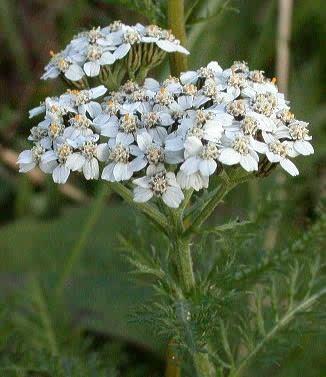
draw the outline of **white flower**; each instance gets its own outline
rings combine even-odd
[[[110,24],[108,27],[101,28],[99,27],[77,34],[62,52],[53,55],[50,61],[45,68],[43,79],[55,78],[62,74],[68,79],[72,81],[77,81],[83,78],[85,74],[90,77],[95,77],[99,75],[102,66],[114,64],[116,60],[124,58],[129,52],[133,45],[141,43],[144,44],[152,43],[160,49],[166,52],[179,52],[185,54],[190,54],[169,31],[161,29],[154,25],[146,27],[140,24],[132,26],[125,25],[120,22]]]
[[[24,173],[25,173],[33,169],[37,166],[39,166],[42,171],[46,173],[50,173],[53,169],[53,165],[44,164],[42,161],[42,156],[46,153],[45,149],[41,146],[36,144],[31,150],[25,150],[18,155],[17,163],[19,166],[19,172]]]
[[[208,176],[212,175],[215,171],[217,167],[216,161],[219,155],[219,150],[218,146],[214,143],[210,143],[203,145],[201,141],[197,138],[192,136],[187,138],[185,144],[185,160],[179,169],[187,175],[190,175],[195,173],[200,172],[202,176]]]
[[[253,171],[258,170],[259,155],[255,151],[262,153],[266,152],[267,148],[265,144],[254,139],[250,136],[240,134],[231,139],[224,138],[223,145],[220,153],[219,160],[222,164],[231,165],[240,164],[242,168],[249,172]]]
[[[221,84],[217,84],[215,80],[211,78],[207,78],[209,79],[206,79],[204,84],[202,88],[199,92],[213,101],[214,104],[227,103],[235,99],[239,96],[240,92],[241,91],[236,88],[230,87],[226,87],[226,91],[221,91]]]
[[[150,92],[157,94],[156,93],[162,88],[166,89],[170,94],[179,94],[181,93],[183,89],[181,84],[178,80],[174,78],[170,78],[166,80],[161,84],[156,80],[152,78],[146,78],[144,84],[144,88]]]
[[[294,120],[288,126],[288,131],[290,136],[293,141],[293,145],[292,146],[294,150],[298,153],[302,155],[309,155],[314,153],[314,151],[313,147],[309,141],[313,138],[309,135],[309,131],[307,127],[308,123],[300,121]]]
[[[71,156],[73,152],[73,147],[66,142],[61,143],[63,144],[58,144],[54,150],[47,151],[43,156],[42,159],[43,164],[51,165],[55,167],[52,172],[53,182],[60,184],[65,184],[70,174],[70,169],[67,165],[67,159]]]
[[[93,134],[92,128],[93,124],[92,122],[86,115],[82,114],[76,114],[74,117],[70,118],[68,122],[69,122],[70,126],[69,126],[64,130],[63,137],[71,139],[75,139],[81,136],[88,136]]]
[[[134,152],[137,157],[134,161],[135,164],[139,159],[139,164],[144,167],[148,165],[146,173],[148,175],[152,175],[155,173],[164,169],[164,163],[173,164],[179,163],[183,160],[183,156],[179,153],[165,151],[162,143],[158,143],[148,132],[145,131],[140,133],[137,137],[137,143],[139,150],[135,150]]]
[[[300,173],[295,165],[288,157],[293,157],[297,156],[297,152],[293,149],[293,145],[291,142],[285,141],[282,142],[274,137],[274,136],[270,134],[266,135],[265,133],[264,138],[268,146],[268,150],[266,152],[266,156],[269,161],[273,163],[280,163],[281,167],[291,175],[296,176]]]
[[[38,106],[29,110],[29,118],[32,118],[45,112],[46,109],[45,104],[46,103],[43,103]]]
[[[42,147],[46,149],[50,149],[52,144],[52,140],[51,139],[48,135],[48,129],[45,127],[39,126],[35,126],[37,127],[32,127],[30,131],[30,135],[27,140],[37,143]]]
[[[54,78],[58,77],[61,73],[69,80],[74,81],[78,81],[84,76],[84,72],[78,62],[73,60],[69,53],[70,51],[68,47],[67,49],[57,54],[54,54],[48,65],[45,68],[45,73],[40,78],[45,80]]]
[[[77,107],[78,113],[83,115],[87,113],[93,118],[94,118],[102,112],[101,106],[98,102],[92,101],[95,99],[105,94],[107,90],[103,85],[87,90],[68,90],[68,92],[60,97],[60,104],[67,106],[73,106]]]
[[[134,142],[136,134],[137,134],[139,126],[139,120],[137,116],[132,114],[127,113],[123,115],[120,119],[115,116],[111,116],[106,123],[101,129],[101,135],[106,136],[112,138],[116,138],[116,142],[121,144],[128,145]]]
[[[166,111],[155,111],[150,105],[147,109],[143,109],[140,113],[141,113],[141,123],[142,125],[152,137],[154,139],[159,143],[162,143],[166,138],[168,133],[167,128],[172,125],[174,121],[170,114]]]
[[[180,77],[180,81],[184,84],[192,84],[197,82],[199,78],[209,78],[216,79],[220,77],[223,71],[223,70],[217,62],[213,61],[206,66],[208,67],[204,67],[196,71],[191,71],[183,72]]]
[[[190,95],[186,95],[178,97],[177,101],[172,101],[168,106],[169,109],[172,113],[181,114],[183,115],[186,110],[198,109],[202,106],[209,100],[207,97],[200,95],[196,96]]]
[[[272,82],[266,79],[263,79],[258,72],[261,72],[259,71],[253,71],[249,73],[249,79],[247,82],[247,86],[241,90],[241,92],[242,96],[250,98],[254,98],[255,96],[259,94],[270,93],[276,95],[278,95],[278,91],[276,85]],[[280,99],[285,97],[284,96],[283,94],[279,93],[280,95]],[[260,82],[254,81],[253,82],[253,78],[257,80],[261,80]]]
[[[249,172],[257,171],[259,166],[259,154],[263,154],[263,162],[278,163],[293,176],[300,172],[289,158],[314,153],[307,123],[296,120],[283,94],[279,93],[274,81],[266,79],[262,71],[250,71],[247,63],[239,61],[224,71],[215,61],[196,71],[184,72],[180,78],[169,77],[161,83],[148,77],[143,86],[129,80],[116,91],[110,93],[99,104],[96,100],[108,91],[103,85],[87,90],[70,90],[58,97],[49,97],[37,107],[30,111],[30,118],[44,113],[44,119],[31,129],[28,139],[35,145],[29,150],[23,151],[18,157],[19,171],[26,172],[38,166],[46,173],[52,174],[55,183],[66,183],[71,171],[81,171],[86,179],[101,179],[109,181],[130,181],[138,171],[144,176],[135,180],[135,201],[144,202],[153,197],[160,197],[169,207],[177,208],[183,199],[182,189],[193,189],[197,191],[208,187],[211,176],[219,174],[224,165],[239,166]],[[101,72],[101,65],[112,64],[115,60],[126,56],[135,44],[132,52],[151,51],[158,57],[165,55],[157,49],[185,52],[171,33],[153,25],[145,27],[140,24],[129,27],[116,21],[106,28],[99,28],[78,34],[62,53],[57,54],[46,69],[50,76],[68,72],[71,66],[85,67],[88,75],[95,76]],[[104,168],[100,174],[99,162],[105,162]],[[106,143],[98,144],[99,137],[106,139]]]
[[[154,43],[161,49],[167,52],[177,52],[189,55],[189,51],[180,45],[180,41],[175,38],[171,32],[162,29],[155,25],[151,25],[146,27],[141,31],[143,31],[141,41],[144,43]]]
[[[225,132],[226,136],[231,139],[237,134],[242,133],[245,135],[252,136],[254,137],[258,131],[275,132],[277,128],[274,122],[271,118],[266,117],[265,115],[256,113],[252,111],[248,111],[243,119],[239,121],[233,120],[231,124],[224,124]]]
[[[96,143],[94,138],[90,138],[80,137],[76,142],[78,146],[79,151],[72,153],[67,159],[66,163],[66,167],[74,171],[83,171],[84,176],[87,180],[98,179],[99,175],[99,164],[97,159],[98,153],[98,146]]]
[[[100,72],[101,66],[108,65],[112,65],[116,59],[114,55],[109,51],[105,48],[98,45],[89,45],[87,53],[87,60],[83,66],[85,72],[87,76],[92,77],[98,76]]]
[[[208,188],[209,182],[209,176],[202,176],[200,172],[198,171],[190,175],[188,175],[183,171],[180,170],[177,174],[177,181],[182,189],[195,189],[193,190],[198,191],[204,188]]]
[[[153,43],[157,46],[164,51],[169,52],[179,52],[185,54],[189,54],[189,51],[184,48],[184,47],[180,45],[180,41],[176,39],[170,31],[162,29],[156,25],[150,25],[145,27],[140,24],[135,25],[135,27],[140,34],[142,43]]]
[[[52,119],[55,117],[60,118],[70,112],[76,112],[74,107],[73,107],[68,104],[64,104],[60,102],[60,98],[58,97],[47,97],[44,102],[39,106],[34,108],[29,111],[29,118],[32,118],[38,115],[45,113],[45,118],[49,118]]]
[[[117,59],[121,59],[125,57],[128,53],[133,45],[141,42],[141,36],[137,30],[136,30],[132,27],[128,26],[124,26],[123,29],[118,31],[111,34],[111,37],[113,41],[116,45],[119,45],[113,54],[116,60]]]
[[[174,173],[170,172],[163,171],[151,176],[147,176],[133,180],[133,182],[136,186],[134,189],[134,201],[142,203],[142,202],[146,202],[152,198],[153,196],[161,198],[166,205],[172,208],[178,208],[180,204],[184,198],[184,195],[181,189],[176,180]]]
[[[137,155],[138,149],[136,146],[129,145],[117,144],[113,140],[113,139],[106,144],[100,144],[98,148],[97,154],[99,161],[107,161],[110,163],[103,169],[101,178],[105,180],[113,182],[118,181],[122,181],[129,180],[132,176],[134,172],[142,169],[146,164],[146,162],[137,160],[138,159],[132,160],[132,155]]]
[[[214,112],[198,109],[200,110],[193,110],[187,111],[186,116],[181,121],[177,131],[169,135],[166,140],[166,150],[173,151],[183,150],[185,141],[188,136],[195,136],[199,141],[204,140],[217,143],[219,142],[223,132],[223,125],[231,123],[232,117],[225,113],[219,112]]]

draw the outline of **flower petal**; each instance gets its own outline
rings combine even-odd
[[[134,184],[143,188],[148,188],[150,187],[149,183],[150,179],[149,178],[145,176],[146,177],[141,177],[133,180],[133,182]]]
[[[198,78],[196,71],[189,71],[182,73],[180,77],[180,82],[181,80],[182,84],[191,84],[196,82]]]
[[[310,155],[314,153],[314,149],[312,145],[307,141],[303,140],[299,140],[294,143],[294,149],[299,153],[306,156],[306,155]]]
[[[165,204],[172,208],[178,208],[180,204],[184,198],[184,195],[180,187],[173,187],[171,186],[167,188],[167,190],[163,193],[162,198]]]
[[[196,137],[194,136],[190,136],[192,137],[187,137],[187,138],[184,144],[185,152],[185,158],[189,158],[188,157],[197,155],[202,151],[203,147],[202,142]]]
[[[117,181],[116,180],[114,176],[113,171],[113,170],[115,166],[115,163],[111,163],[104,167],[104,168],[102,172],[101,178],[104,180],[111,182]]]
[[[87,76],[92,77],[98,76],[100,71],[100,65],[97,61],[91,62],[86,62],[83,67],[85,72]]]
[[[108,160],[110,152],[110,149],[107,143],[102,143],[97,146],[96,153],[98,160],[103,162]]]
[[[199,167],[200,173],[204,176],[208,176],[212,175],[215,171],[217,167],[217,163],[213,160],[202,160],[199,165]]]
[[[52,175],[54,183],[62,184],[66,183],[67,180],[70,174],[70,169],[68,168],[64,165],[58,165],[53,171]]]
[[[250,154],[243,156],[241,156],[240,163],[241,167],[242,165],[242,168],[249,172],[250,172],[258,170],[258,163]]]
[[[116,180],[117,181],[121,181],[130,179],[133,173],[133,172],[128,163],[127,164],[123,163],[117,163],[114,168],[113,170],[113,174]]]
[[[93,158],[89,160],[88,159],[86,160],[84,165],[83,166],[83,173],[86,179],[86,180],[97,179],[98,179],[99,175],[99,166],[98,162],[96,158]]]
[[[153,193],[150,189],[141,187],[137,186],[139,187],[135,187],[133,192],[134,194],[134,196],[133,201],[141,203],[146,202],[152,198],[153,197]]]
[[[140,156],[131,161],[130,166],[131,170],[134,172],[140,171],[142,169],[147,165],[147,161],[145,157],[144,156]]]
[[[291,176],[295,176],[299,175],[299,172],[297,168],[293,162],[288,159],[285,158],[280,161],[280,164],[284,170],[288,172]]]
[[[84,75],[85,74],[83,70],[80,66],[76,64],[71,64],[68,69],[65,73],[65,77],[68,79],[72,81],[77,81],[81,79]]]
[[[94,99],[99,97],[103,95],[107,92],[107,88],[103,85],[99,85],[99,86],[93,88],[89,90],[89,94],[91,99]]]
[[[127,55],[131,47],[131,45],[129,44],[122,44],[115,50],[113,54],[115,59],[121,59]]]
[[[100,59],[99,60],[100,65],[110,65],[114,63],[116,59],[114,55],[111,52],[107,51],[108,52],[103,53]]]
[[[137,136],[137,143],[139,147],[143,152],[147,151],[147,150],[153,143],[152,138],[147,132],[143,132]]]
[[[240,162],[240,154],[231,148],[226,148],[222,149],[219,157],[219,161],[227,165],[232,165],[236,164]]]
[[[73,171],[80,171],[82,168],[85,162],[85,157],[80,154],[82,153],[74,153],[69,156],[68,157],[66,161],[66,167],[72,170]]]
[[[180,170],[184,172],[185,174],[190,175],[197,172],[199,169],[199,164],[201,160],[197,157],[189,157],[189,158],[185,160],[185,162],[181,165]]]
[[[119,132],[116,137],[116,142],[117,144],[120,143],[124,145],[128,145],[134,142],[134,138],[133,134],[127,133]]]
[[[166,40],[158,40],[156,43],[157,46],[163,50],[167,52],[175,52],[177,51],[177,47],[176,44],[170,41]]]

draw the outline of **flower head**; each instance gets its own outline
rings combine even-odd
[[[55,182],[65,184],[72,170],[81,172],[86,179],[101,179],[113,182],[127,181],[135,183],[134,200],[142,203],[156,197],[172,208],[177,208],[183,199],[183,190],[208,188],[212,175],[217,175],[224,169],[231,169],[238,166],[250,173],[260,169],[261,163],[278,164],[291,175],[298,175],[298,170],[291,160],[299,155],[308,155],[314,152],[307,123],[296,119],[282,93],[279,93],[274,82],[265,77],[263,71],[251,71],[245,62],[235,62],[229,69],[222,69],[216,61],[195,71],[184,72],[180,78],[169,77],[161,83],[151,78],[146,78],[144,86],[128,80],[117,91],[107,93],[105,85],[83,90],[70,90],[60,96],[49,98],[29,112],[32,117],[44,114],[44,119],[32,128],[28,139],[34,144],[32,148],[21,153],[17,161],[21,172],[26,172],[38,166],[46,173],[51,174]],[[95,62],[109,50],[118,60],[126,49],[131,49],[136,44],[154,45],[164,49],[178,51],[181,47],[173,35],[153,25],[146,27],[139,24],[129,28],[119,22],[109,26],[82,33],[73,42],[70,51],[83,50],[88,60]]]

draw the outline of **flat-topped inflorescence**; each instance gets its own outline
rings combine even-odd
[[[63,50],[56,54],[51,52],[52,57],[50,61],[46,66],[42,79],[51,79],[60,76],[78,86],[85,87],[88,85],[87,77],[92,78],[97,77],[103,83],[113,78],[108,78],[108,75],[112,75],[117,76],[124,67],[130,76],[136,76],[140,68],[148,70],[154,67],[161,62],[166,53],[177,52],[185,54],[190,54],[173,35],[170,31],[162,29],[155,25],[144,26],[139,23],[133,26],[129,26],[124,24],[119,21],[116,21],[104,28],[99,27],[84,31],[75,36],[67,46]]]
[[[47,98],[44,103],[30,112],[31,117],[44,114],[44,119],[31,129],[29,140],[33,141],[34,147],[21,153],[18,160],[21,172],[26,172],[38,165],[45,173],[51,173],[56,183],[65,183],[71,171],[80,171],[88,179],[102,179],[112,182],[135,181],[135,201],[142,202],[155,198],[161,198],[165,204],[177,208],[184,198],[182,190],[191,189],[198,190],[208,187],[211,176],[219,173],[228,166],[240,167],[246,171],[264,175],[278,163],[293,177],[299,173],[291,159],[300,155],[308,155],[314,153],[307,123],[296,119],[282,93],[278,92],[275,82],[265,77],[262,71],[251,71],[245,62],[236,62],[228,69],[224,70],[214,61],[206,67],[182,73],[180,78],[170,77],[161,83],[151,78],[146,79],[143,86],[129,80],[116,91],[108,92],[103,85],[87,90],[70,90],[58,97]],[[80,36],[79,44],[102,41],[103,35],[100,29],[93,31],[91,41],[89,34]],[[123,29],[118,24],[108,31],[109,35]],[[158,37],[154,28],[148,41],[154,42]],[[143,29],[139,26],[139,35],[145,35]]]

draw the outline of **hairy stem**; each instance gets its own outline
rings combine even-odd
[[[162,232],[166,234],[169,228],[169,225],[165,216],[157,209],[153,205],[146,203],[137,203],[133,200],[133,196],[131,191],[125,186],[118,182],[111,182],[109,187],[121,197],[129,204],[134,207],[138,209],[150,219]]]
[[[181,285],[186,293],[190,292],[195,286],[195,279],[193,269],[193,264],[191,255],[190,244],[189,240],[180,238],[181,237],[177,237],[174,241],[174,249],[175,251],[177,268]]]
[[[173,341],[170,341],[169,345],[168,346],[166,358],[166,364],[165,377],[181,377],[180,362],[177,357],[174,350],[175,346]]]
[[[184,226],[182,216],[184,208],[171,211],[171,221],[175,233],[170,235],[173,237],[173,245],[175,254],[175,258],[180,284],[182,288],[184,297],[186,296],[194,290],[196,286],[195,276],[193,269],[193,263],[191,253],[191,239],[192,234],[186,237],[184,234]],[[207,354],[201,352],[197,352],[192,355],[195,368],[198,377],[215,377],[215,371],[213,366],[210,362]],[[180,316],[185,320],[183,322],[188,325],[188,320],[184,318],[184,314]],[[166,377],[172,377],[174,374],[169,374],[166,370]],[[192,192],[189,191],[188,196],[190,200]],[[181,373],[175,369],[172,369],[174,373]],[[169,368],[169,362],[166,367]]]
[[[223,199],[232,188],[228,183],[222,183],[219,189],[216,194],[210,199],[206,205],[202,210],[192,221],[188,227],[186,231],[186,235],[189,235],[197,231],[197,230],[210,216],[219,203],[220,204]]]
[[[215,377],[216,375],[215,369],[211,362],[209,361],[208,354],[206,353],[196,353],[194,356],[194,362],[197,374],[198,377]]]
[[[181,44],[186,47],[187,41],[185,26],[184,0],[168,0],[168,23],[170,28],[177,39],[179,39]],[[175,53],[171,54],[170,61],[170,68],[172,76],[178,76],[182,72],[187,70],[187,55],[179,53]]]
[[[194,273],[193,268],[193,263],[191,253],[190,242],[191,242],[190,238],[184,238],[177,236],[174,241],[177,268],[181,286],[182,284],[183,292],[186,294],[190,292],[194,289],[196,285]],[[207,353],[199,352],[195,352],[192,356],[197,375],[197,377],[215,377],[215,370],[212,364],[209,360]],[[166,373],[166,377],[172,377],[173,374],[170,375]],[[183,321],[188,325],[187,318]],[[175,369],[172,370],[175,372]]]
[[[251,174],[245,174],[244,176],[242,172],[235,171],[230,172],[228,176],[224,171],[221,175],[222,183],[214,190],[210,194],[208,201],[200,209],[194,206],[194,210],[190,209],[190,212],[187,216],[185,220],[187,227],[184,234],[187,236],[197,232],[198,230],[211,215],[215,209],[223,200],[226,195],[234,188],[240,184],[248,181],[252,176]]]

